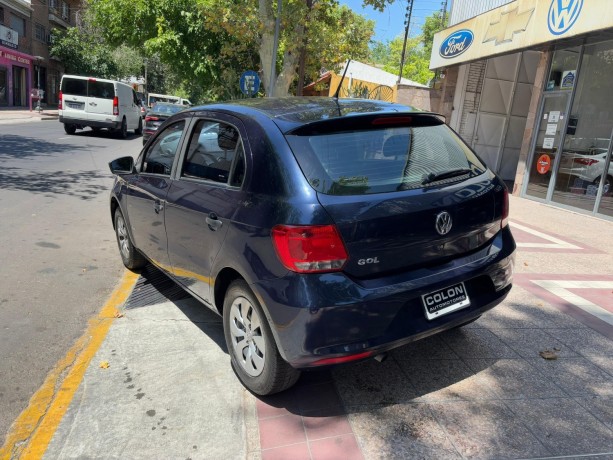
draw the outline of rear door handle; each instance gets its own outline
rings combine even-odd
[[[222,221],[218,219],[217,215],[215,213],[211,212],[206,218],[205,220],[210,230],[215,231],[219,229],[223,225]]]

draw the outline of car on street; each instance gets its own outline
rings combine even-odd
[[[613,192],[613,152],[609,156],[610,160],[606,174],[605,167],[607,159],[608,148],[594,148],[596,147],[585,150],[564,152],[561,159],[560,169],[560,173],[576,177],[588,183],[593,185],[597,188],[604,176],[603,196],[610,196]]]
[[[302,370],[314,369],[374,358],[381,361],[389,350],[474,321],[504,300],[511,288],[516,246],[508,224],[509,206],[508,191],[503,181],[435,114],[414,110],[407,106],[371,100],[323,98],[263,98],[195,107],[170,116],[137,157],[120,157],[109,164],[116,177],[110,197],[110,212],[124,266],[135,271],[150,261],[223,319],[223,330],[233,368],[245,387],[259,395],[273,394],[293,386]]]
[[[144,120],[145,120],[142,139],[144,145],[151,136],[151,135],[155,133],[161,124],[172,115],[185,109],[187,107],[177,104],[160,102],[155,104],[153,108],[146,112]]]
[[[128,137],[128,130],[133,130],[136,135],[142,134],[143,128],[143,120],[141,116],[141,108],[135,91],[130,85],[117,81],[77,75],[65,75],[61,78],[58,109],[59,120],[64,126],[65,132],[70,135],[75,134],[76,130],[90,127],[95,131],[105,128],[117,133],[124,139]]]

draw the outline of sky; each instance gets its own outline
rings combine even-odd
[[[407,5],[407,0],[397,0],[382,13],[376,11],[370,7],[362,8],[362,0],[339,0],[339,3],[346,5],[356,12],[361,14],[367,18],[375,21],[375,34],[372,40],[385,42],[390,41],[399,36],[404,38],[404,22]],[[421,31],[421,27],[424,23],[426,17],[441,9],[443,0],[413,0],[413,10],[411,20],[410,36],[417,36]],[[448,1],[449,6],[452,1]]]

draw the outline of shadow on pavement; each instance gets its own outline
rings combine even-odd
[[[0,159],[19,159],[34,158],[42,156],[49,156],[65,152],[81,151],[88,149],[84,146],[80,146],[76,145],[51,142],[46,141],[36,138],[7,134],[2,136],[0,143]]]
[[[41,171],[35,172],[14,167],[4,167],[0,172],[0,188],[7,190],[24,191],[32,193],[45,194],[50,197],[57,194],[72,196],[84,200],[91,200],[101,193],[108,193],[111,183],[104,185],[97,183],[102,179],[110,180],[110,174],[102,174],[97,171]]]

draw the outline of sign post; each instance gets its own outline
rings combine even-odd
[[[256,71],[248,70],[241,75],[239,83],[241,92],[249,97],[253,97],[259,91],[260,83],[260,78]]]

